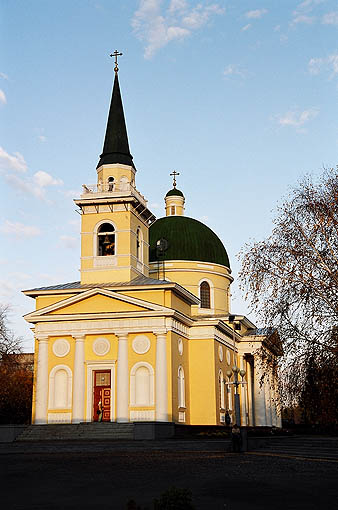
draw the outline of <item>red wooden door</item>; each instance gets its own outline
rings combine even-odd
[[[110,371],[95,371],[93,375],[94,376],[93,395],[93,421],[99,421],[100,413],[97,412],[102,409],[102,421],[110,421],[111,388]]]

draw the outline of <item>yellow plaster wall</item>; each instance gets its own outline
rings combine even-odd
[[[164,290],[159,290],[153,289],[155,290],[145,290],[123,291],[118,291],[120,294],[142,300],[162,306],[165,306]]]
[[[188,261],[167,261],[165,267],[165,276],[172,282],[177,282],[197,297],[199,297],[199,284],[201,280],[208,280],[212,282],[211,290],[214,296],[214,300],[213,313],[218,314],[228,314],[230,305],[229,300],[229,287],[232,279],[229,272],[226,267],[215,264],[210,264]],[[157,264],[151,262],[150,267],[150,276],[162,278],[164,273],[161,269],[159,276]],[[196,314],[207,313],[211,312],[208,310],[202,310],[197,306],[192,306],[192,313]]]
[[[38,310],[56,303],[74,296],[74,294],[59,294],[57,295],[48,295],[38,296],[36,299],[36,310]]]
[[[179,421],[179,411],[185,411],[186,415],[185,424],[190,424],[190,404],[189,381],[189,354],[188,339],[185,338],[175,333],[172,333],[171,338],[171,343],[172,375],[172,408],[173,420],[178,423]],[[178,408],[178,370],[180,365],[184,369],[185,387],[185,408]],[[178,347],[178,343],[179,339],[182,339],[183,345],[183,354],[180,355]]]
[[[135,170],[130,166],[126,165],[122,166],[116,165],[101,165],[97,170],[97,182],[101,181],[103,184],[107,184],[109,177],[114,177],[114,182],[119,184],[121,177],[125,176],[128,178],[128,182],[134,182],[135,178]]]
[[[131,205],[127,203],[127,207],[120,211],[118,210],[95,213],[88,213],[82,214],[81,247],[81,283],[87,283],[121,281],[129,281],[140,274],[144,274],[148,277],[149,252],[148,248],[149,236],[148,227],[136,217]],[[94,231],[98,223],[106,220],[111,221],[115,226],[115,242],[116,252],[114,256],[114,265],[94,267],[94,257],[96,257],[96,247],[94,247]],[[139,227],[142,233],[142,245],[143,261],[137,260],[136,232]]]
[[[222,370],[224,379],[228,381],[226,374],[227,370],[230,370],[233,365],[233,352],[228,348],[215,340],[214,343],[215,374],[215,390],[216,396],[217,420],[217,424],[223,424],[220,420],[220,413],[221,409],[219,380],[219,371]],[[227,391],[226,385],[224,389],[225,397],[225,407],[223,410],[228,408]],[[219,352],[219,346],[222,346],[223,352],[223,361],[220,361]],[[230,362],[228,365],[227,358],[227,349],[230,353]],[[231,389],[232,395],[232,401],[234,400],[233,393],[233,389]],[[232,406],[234,410],[234,401]]]
[[[118,350],[118,341],[117,337],[113,334],[87,334],[85,338],[85,360],[93,362],[98,361],[117,360]],[[101,338],[99,337],[103,337],[109,340],[111,346],[109,351],[104,355],[96,355],[93,349],[93,345],[96,339]]]
[[[51,312],[52,315],[67,314],[92,313],[127,312],[138,311],[146,311],[147,309],[130,303],[99,294],[89,297],[70,305],[58,309],[58,310]]]
[[[171,195],[172,196],[166,197],[165,198],[166,217],[172,215],[171,208],[173,206],[175,206],[175,214],[173,215],[184,215],[184,203],[185,201],[183,197]]]
[[[215,374],[214,361],[214,343],[213,339],[189,339],[189,344],[190,404],[190,424],[195,425],[202,424],[209,425],[213,425],[217,424],[216,413]]]
[[[191,305],[187,303],[181,298],[177,296],[174,292],[171,292],[171,302],[170,307],[188,316],[192,315],[191,314]]]
[[[130,406],[130,377],[131,371],[133,367],[136,363],[143,362],[149,363],[152,367],[154,371],[154,402],[155,400],[155,379],[156,357],[156,338],[154,334],[150,332],[144,333],[145,332],[133,333],[128,335],[128,358],[129,380],[129,411],[136,411],[151,410],[155,409],[155,405],[149,406]],[[134,351],[132,347],[132,343],[135,338],[140,335],[145,336],[150,340],[150,347],[148,351],[144,354],[139,354]]]

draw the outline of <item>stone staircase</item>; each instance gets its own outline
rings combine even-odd
[[[287,455],[310,458],[338,460],[338,437],[306,436],[296,436],[288,437],[279,436],[268,438],[257,451],[262,452]]]
[[[69,441],[122,440],[134,440],[134,423],[94,422],[89,423],[69,424],[30,425],[14,440],[19,442],[28,441],[34,442],[47,441]]]

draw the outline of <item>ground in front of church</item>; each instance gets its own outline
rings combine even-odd
[[[57,509],[127,509],[127,503],[132,499],[143,509],[152,510],[152,501],[172,486],[188,489],[192,492],[194,508],[216,510],[260,510],[264,509],[285,510],[296,509],[317,510],[329,505],[334,509],[337,499],[338,460],[322,458],[319,453],[314,460],[303,456],[266,453],[259,451],[244,454],[226,453],[222,441],[201,441],[124,442],[92,442],[16,443],[0,445],[0,460],[1,500],[4,507],[14,510]]]

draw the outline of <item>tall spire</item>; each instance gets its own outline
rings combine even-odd
[[[119,84],[117,71],[115,71],[115,76],[113,89],[105,137],[103,149],[97,168],[105,164],[111,164],[118,163],[135,167],[133,162],[133,158],[130,152],[126,127],[123,108]]]

